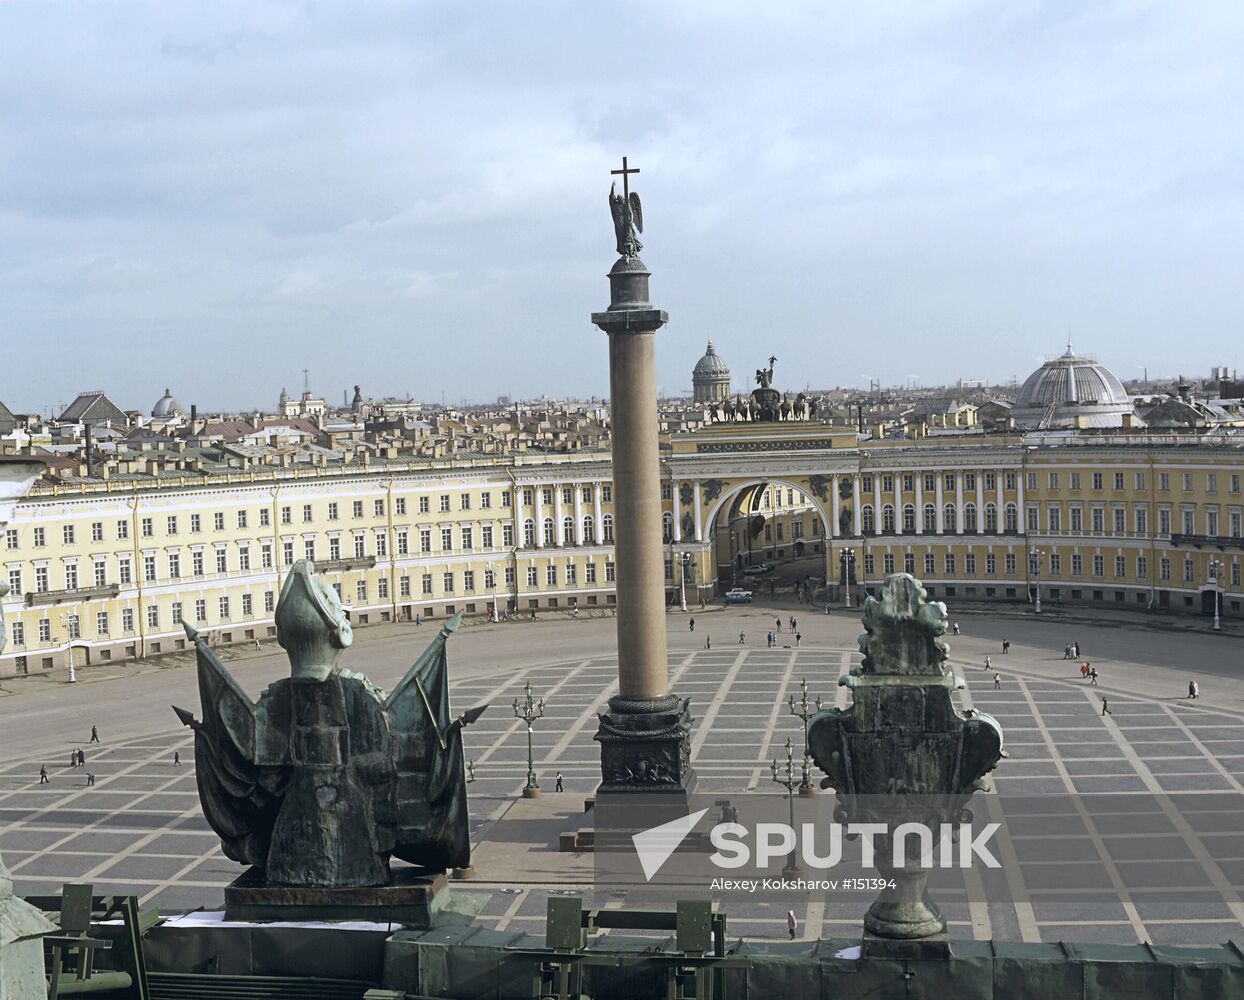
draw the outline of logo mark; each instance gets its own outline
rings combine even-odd
[[[687,816],[676,819],[633,835],[632,840],[647,881],[651,880],[679,847],[701,819],[709,810],[705,808]]]

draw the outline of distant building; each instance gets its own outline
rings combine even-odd
[[[17,422],[14,415],[3,402],[0,402],[0,435],[4,435],[12,432],[17,427]]]
[[[284,387],[278,399],[278,411],[282,417],[314,417],[321,416],[327,411],[325,400],[314,398],[312,393],[308,390],[304,391],[297,400],[291,399]]]
[[[1076,355],[1069,342],[1064,354],[1046,362],[1028,377],[1021,388],[1011,413],[1015,426],[1022,429],[1091,428],[1127,427],[1133,425],[1135,415],[1132,400],[1114,373],[1090,357]]]
[[[179,401],[171,395],[171,390],[166,388],[163,395],[154,406],[151,412],[151,418],[159,420],[170,420],[184,415],[184,409]]]
[[[696,403],[725,401],[730,395],[730,372],[727,364],[715,351],[711,338],[707,343],[706,351],[693,368],[693,398]]]
[[[110,400],[103,391],[92,391],[79,394],[75,399],[58,418],[58,423],[99,425],[108,424],[120,427],[127,427],[128,421],[126,413]]]

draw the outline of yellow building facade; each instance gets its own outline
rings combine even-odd
[[[419,465],[398,462],[256,469],[216,477],[156,476],[56,485],[38,483],[16,504],[0,547],[10,594],[3,600],[10,642],[0,658],[0,675],[61,666],[71,653],[77,665],[184,650],[183,621],[223,644],[259,641],[274,634],[273,609],[286,570],[307,557],[338,587],[355,624],[473,615],[610,607],[614,599],[612,473],[607,454],[578,454]],[[763,513],[771,536],[752,537],[754,552],[818,558],[815,576],[827,600],[858,599],[890,572],[911,572],[947,601],[1046,602],[1174,613],[1241,615],[1244,497],[1239,447],[1227,436],[1178,439],[1156,434],[934,437],[916,441],[868,441],[815,422],[713,426],[673,437],[662,456],[667,592],[672,601],[681,582],[691,602],[719,595],[738,579],[749,513]]]

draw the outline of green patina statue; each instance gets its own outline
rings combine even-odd
[[[338,657],[352,641],[351,626],[333,587],[315,577],[313,563],[301,560],[288,575],[275,612],[278,640],[289,656],[292,675],[269,686],[253,704],[196,631],[185,626],[196,646],[203,722],[175,707],[179,718],[194,729],[198,787],[205,815],[232,860],[252,865],[269,885],[336,888],[387,885],[391,880],[391,856],[433,872],[469,866],[470,850],[461,727],[478,719],[483,706],[450,721],[445,641],[460,619],[452,618],[389,695],[363,676],[338,667]]]
[[[893,574],[884,581],[878,598],[868,597],[863,611],[862,664],[839,682],[853,691],[852,707],[819,712],[809,723],[809,752],[828,777],[821,784],[836,791],[839,803],[836,815],[843,822],[883,824],[892,833],[905,822],[918,821],[937,831],[971,819],[967,804],[975,791],[988,789],[986,776],[1004,755],[1002,729],[992,716],[974,710],[958,711],[951,700],[952,691],[964,683],[947,667],[948,646],[938,638],[946,632],[946,607],[941,602],[929,602],[922,584],[908,574]],[[893,839],[888,835],[878,840],[878,866],[895,887],[884,890],[865,916],[865,929],[880,938],[913,940],[939,935],[946,929],[943,916],[926,892],[928,871],[919,860],[899,867],[893,866]]]

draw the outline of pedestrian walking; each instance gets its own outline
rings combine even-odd
[[[1001,685],[1000,675],[995,671],[994,682],[994,686],[995,690],[1000,689]]]
[[[94,743],[99,743],[100,741],[97,728],[94,724],[91,728],[91,734],[89,742]]]
[[[421,616],[418,612],[415,616],[415,622],[416,626],[421,626]]]
[[[797,632],[796,631],[795,636],[796,643],[795,641],[796,648],[800,647],[801,637],[801,633]]]
[[[1108,700],[1106,696],[1102,696],[1102,709],[1101,716],[1112,715],[1112,712],[1108,708]]]
[[[1087,678],[1088,674],[1088,663],[1082,663],[1080,668],[1081,672],[1083,678]]]
[[[1098,673],[1096,668],[1089,668],[1089,676],[1091,686],[1098,686]]]
[[[78,766],[77,759],[77,750],[71,750],[70,766],[75,768]]]
[[[1004,638],[1001,643],[1002,649],[1002,654],[1009,654],[1009,649],[1010,643],[1008,639]]]
[[[41,764],[39,775],[39,784],[50,783],[50,778],[49,778],[46,764]]]
[[[1191,697],[1194,699],[1199,699],[1199,682],[1193,681],[1192,684],[1192,693]]]
[[[830,606],[828,602],[825,602],[823,608],[824,606],[824,614],[829,616],[830,612]]]
[[[694,633],[695,621],[694,617],[689,619],[689,630]]]
[[[789,627],[792,632],[795,631],[796,625],[796,620],[794,616],[790,616],[788,620],[789,624]]]
[[[1073,657],[1078,659],[1080,652],[1080,646],[1078,642],[1073,642],[1072,646],[1073,652]]]
[[[78,766],[85,766],[85,754],[82,749],[78,749],[77,753],[78,759]]]
[[[1188,693],[1187,697],[1191,699],[1195,697],[1195,681],[1189,681],[1188,686]]]
[[[986,655],[984,661],[984,669],[987,671],[992,669],[991,657],[988,655]]]
[[[745,641],[745,632],[741,630],[739,634],[738,641],[738,645],[744,645]]]
[[[705,642],[705,649],[711,649],[711,636],[706,635]]]
[[[257,652],[261,649],[260,641],[256,638],[254,641],[254,647]]]
[[[960,635],[960,624],[956,621],[952,623],[952,633],[955,637]]]
[[[94,786],[96,783],[95,778],[95,774],[88,772],[86,786]]]
[[[780,617],[775,620],[775,633],[781,633],[782,623]]]
[[[564,792],[563,783],[563,778],[562,774],[559,770],[556,774],[555,792]]]
[[[797,928],[797,921],[795,916],[793,910],[788,910],[787,919],[787,926],[790,940],[794,940],[796,938]]]
[[[774,643],[774,634],[771,630],[767,634],[767,648],[772,648]]]

